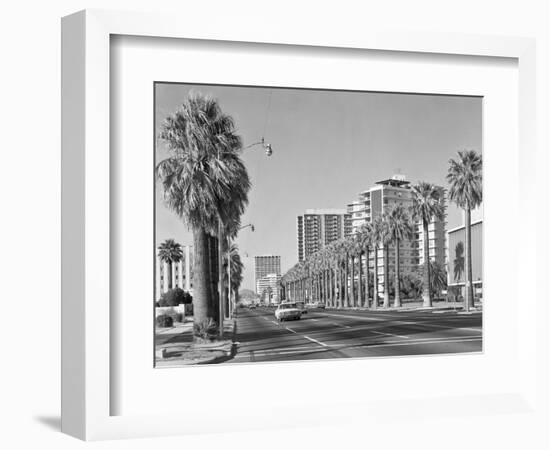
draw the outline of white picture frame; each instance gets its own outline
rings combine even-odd
[[[178,17],[169,15],[87,10],[65,17],[62,23],[62,173],[62,431],[84,440],[156,436],[215,431],[257,429],[261,423],[206,422],[187,413],[112,415],[111,344],[109,336],[115,326],[110,320],[110,219],[110,179],[115,176],[110,170],[110,56],[110,39],[112,35],[152,37],[264,44],[280,44],[337,49],[358,49],[425,54],[439,54],[510,58],[517,60],[519,88],[519,183],[516,195],[523,200],[517,205],[523,218],[522,228],[535,227],[533,196],[526,195],[531,191],[530,175],[535,167],[535,46],[533,39],[429,33],[424,34],[377,31],[340,33],[336,35],[313,29],[265,30],[220,23],[208,29],[198,22],[186,21],[184,27]],[[521,283],[524,307],[517,315],[519,376],[514,388],[495,395],[474,394],[458,398],[431,398],[429,402],[436,404],[440,414],[467,414],[482,410],[486,414],[497,413],[504,405],[520,413],[534,407],[536,396],[536,293],[534,283]],[[323,409],[316,405],[304,405],[291,414],[282,407],[274,408],[278,413],[269,426],[311,425],[321,418],[371,416],[381,411],[391,415],[391,401],[376,400],[372,402],[342,402]],[[536,245],[534,241],[514,242],[518,258],[533,261],[532,265],[518,265],[517,286],[534,272]],[[427,399],[409,399],[403,407],[414,414]]]

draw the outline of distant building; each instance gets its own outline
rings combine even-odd
[[[448,240],[448,283],[449,287],[456,287],[459,291],[460,295],[464,295],[465,277],[465,225],[448,230],[447,236]],[[483,266],[482,261],[483,253],[482,251],[483,227],[482,219],[471,223],[471,249],[472,271],[472,281],[474,288],[474,294],[480,296],[482,292],[483,282]]]
[[[279,304],[281,296],[280,289],[281,274],[269,274],[257,280],[256,285],[256,291],[259,296],[260,294],[260,300],[268,304]]]
[[[412,206],[412,195],[410,183],[403,174],[397,174],[388,179],[376,182],[371,188],[359,193],[358,199],[347,205],[347,210],[351,217],[351,226],[352,234],[356,234],[364,223],[371,222],[377,217],[383,214],[393,205],[399,204],[408,209]],[[403,273],[416,270],[420,264],[423,264],[423,231],[421,223],[416,223],[415,228],[415,233],[412,240],[400,243],[400,268]],[[434,220],[429,224],[430,259],[444,265],[446,256],[445,239],[446,218],[442,220]],[[384,272],[383,261],[383,245],[380,245],[378,255],[378,274],[379,292],[382,293],[384,288],[383,279]],[[393,246],[389,247],[389,270],[394,271],[394,264],[395,252]],[[371,268],[373,265],[374,255],[371,255]],[[446,209],[444,195],[443,202]]]
[[[280,276],[281,274],[281,267],[280,256],[272,255],[263,255],[259,256],[255,256],[255,282],[256,294],[261,294],[258,290],[258,281],[262,279],[268,275],[272,275],[272,274]]]
[[[192,292],[193,285],[192,280],[193,254],[193,246],[187,246],[182,246],[183,254],[183,258],[178,262],[172,264],[172,286],[169,285],[169,275],[170,265],[166,262],[162,261],[157,255],[156,264],[156,280],[155,285],[156,297],[156,301],[158,301],[163,293],[173,288],[178,287],[188,292]]]
[[[298,260],[301,261],[320,250],[332,242],[352,234],[352,227],[351,216],[345,209],[307,209],[303,215],[297,216],[297,242]]]

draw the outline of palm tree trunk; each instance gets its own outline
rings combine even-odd
[[[333,274],[332,269],[329,265],[328,272],[328,290],[327,295],[326,306],[332,306],[333,286]]]
[[[339,268],[339,307],[342,308],[344,307],[345,292],[344,279],[345,274],[344,267],[343,268],[344,263],[342,261]]]
[[[395,288],[394,303],[394,307],[401,307],[400,290],[400,280],[399,276],[400,272],[400,264],[399,239],[396,239],[395,246],[395,282],[394,284]]]
[[[429,239],[428,222],[423,220],[424,252],[424,260],[423,283],[423,307],[432,307],[431,284],[430,264],[429,251]]]
[[[170,259],[168,262],[168,281],[167,279],[168,290],[174,289],[173,288],[172,269],[172,262]]]
[[[388,308],[390,306],[389,283],[389,245],[386,243],[384,246],[383,254],[384,260],[383,262],[384,266],[384,308]]]
[[[338,265],[336,273],[337,290],[336,301],[336,307],[341,307],[342,290],[341,287],[341,271],[340,262],[338,262]]]
[[[224,286],[224,280],[223,257],[223,244],[224,240],[223,231],[223,227],[220,220],[218,228],[218,287],[219,303],[218,307],[219,311],[219,335],[223,337],[223,320],[225,316],[224,306],[226,302],[227,292]]]
[[[362,253],[359,254],[358,281],[358,307],[362,307],[364,303],[363,299],[363,295],[362,278],[363,278],[362,273],[363,272]]]
[[[370,286],[370,252],[368,248],[365,253],[365,266],[366,264],[365,271],[365,298],[364,307],[369,308]]]
[[[474,306],[474,302],[472,278],[472,270],[471,247],[471,211],[468,207],[465,211],[465,239],[466,243],[465,254],[465,265],[466,263],[465,272],[465,310],[467,311]]]
[[[325,268],[323,272],[324,276],[324,283],[325,287],[323,295],[322,302],[323,303],[326,305],[328,297],[329,287],[328,270]]]
[[[194,322],[197,324],[205,321],[209,318],[213,317],[213,312],[211,308],[211,279],[209,241],[209,237],[203,228],[198,228],[193,231],[194,249],[194,266],[193,270],[194,298],[194,309],[193,313],[194,317]]]
[[[351,257],[351,272],[350,289],[350,293],[351,307],[355,307],[356,306],[355,301],[355,257],[353,254]]]
[[[209,234],[207,235],[208,242],[209,261],[210,281],[210,288],[209,307],[211,312],[211,316],[217,323],[219,319],[218,314],[218,286],[217,257],[217,241],[215,237]]]
[[[373,289],[373,298],[372,307],[373,309],[377,309],[378,305],[378,248],[377,244],[374,248],[374,268]]]
[[[346,252],[345,259],[345,274],[344,287],[345,299],[344,297],[345,303],[345,307],[349,307],[349,290],[348,286],[349,270],[349,256]]]

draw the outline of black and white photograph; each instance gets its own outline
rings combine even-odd
[[[205,364],[231,364],[473,353],[483,353],[483,288],[482,97],[408,93],[195,84],[158,82],[154,83],[154,250],[154,276],[155,368],[166,368]]]

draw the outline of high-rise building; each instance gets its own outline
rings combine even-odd
[[[297,240],[298,260],[301,261],[320,250],[332,242],[352,234],[352,226],[351,215],[346,210],[340,209],[307,209],[303,215],[297,216]]]
[[[256,294],[261,294],[258,290],[258,281],[268,275],[274,274],[275,275],[281,275],[281,269],[280,256],[272,255],[263,255],[259,256],[255,256],[255,280]]]
[[[192,292],[192,286],[193,246],[186,245],[182,246],[183,256],[180,261],[172,263],[171,272],[171,285],[169,285],[170,281],[169,270],[170,272],[170,264],[161,260],[157,255],[156,266],[156,279],[155,283],[156,297],[156,301],[160,300],[161,295],[171,289],[178,287],[188,292]]]
[[[347,210],[351,217],[351,224],[352,234],[357,233],[362,225],[367,222],[372,222],[376,217],[381,215],[394,205],[399,204],[409,209],[412,205],[412,195],[410,183],[403,174],[398,174],[388,179],[376,182],[374,186],[360,193],[358,199],[347,205]],[[415,270],[423,263],[423,231],[421,223],[416,223],[414,236],[412,240],[400,243],[400,269],[403,273]],[[429,225],[430,259],[444,265],[446,250],[446,218],[442,220],[434,220]],[[378,254],[378,271],[379,291],[383,293],[383,276],[384,272],[383,261],[383,245],[381,245]],[[389,267],[393,272],[395,253],[394,247],[390,246],[389,251]],[[374,256],[371,254],[371,268]],[[445,199],[443,195],[443,204],[445,208]]]

